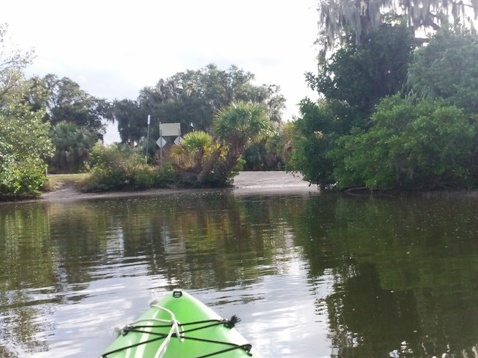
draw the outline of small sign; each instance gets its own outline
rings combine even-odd
[[[161,148],[163,148],[167,143],[167,142],[163,137],[159,137],[157,141],[156,142],[157,145]]]
[[[182,143],[183,139],[182,140],[181,136],[178,136],[174,141],[175,144],[178,145]]]
[[[180,123],[160,123],[159,127],[161,136],[177,136],[181,134],[180,131]]]

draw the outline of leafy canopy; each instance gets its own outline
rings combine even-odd
[[[322,63],[318,75],[307,74],[308,85],[319,92],[321,99],[317,104],[305,98],[300,104],[301,116],[294,122],[295,132],[293,143],[292,159],[289,168],[301,171],[307,181],[323,185],[335,184],[334,169],[336,165],[328,153],[335,148],[337,138],[349,134],[354,127],[366,129],[371,126],[370,116],[380,99],[393,94],[400,90],[406,81],[408,65],[412,57],[413,41],[411,32],[403,25],[383,24],[380,28],[372,31],[367,36],[367,40],[362,44],[356,44],[352,35],[345,46],[334,54],[328,62]]]
[[[372,117],[374,124],[368,131],[358,129],[349,135],[341,137],[331,155],[336,165],[334,173],[339,186],[344,188],[364,183],[370,189],[400,188],[438,188],[468,183],[471,178],[467,169],[468,160],[477,131],[476,123],[471,123],[462,109],[448,104],[442,100],[423,100],[413,104],[397,95],[383,100]]]
[[[171,163],[178,173],[180,175],[186,176],[194,174],[195,175],[199,174],[205,164],[211,157],[218,148],[217,144],[214,143],[211,135],[203,131],[194,131],[186,134],[180,144],[176,144],[171,147],[170,158]]]
[[[107,100],[95,97],[82,90],[79,84],[67,77],[60,78],[53,74],[49,74],[42,78],[35,78],[36,85],[42,89],[42,95],[34,98],[35,102],[47,111],[44,120],[49,122],[53,125],[62,122],[70,122],[94,132],[104,135],[105,127],[105,121],[112,121],[112,110],[111,105]]]
[[[180,182],[198,186],[223,186],[228,184],[229,180],[233,177],[242,161],[242,154],[248,145],[262,139],[269,133],[273,126],[269,118],[266,107],[260,103],[244,102],[238,102],[218,111],[213,119],[213,136],[203,131],[189,132],[181,143],[173,145],[171,151],[171,158],[173,165],[177,168]]]
[[[42,112],[31,112],[29,106],[9,100],[0,110],[0,196],[12,196],[16,197],[38,195],[40,189],[43,185],[46,179],[46,168],[45,159],[53,154],[53,147],[49,135],[49,124],[41,122]]]
[[[46,179],[46,170],[45,159],[52,154],[53,147],[49,137],[49,124],[42,123],[43,111],[33,112],[29,103],[23,100],[28,97],[30,87],[29,82],[25,80],[23,72],[24,67],[31,62],[31,53],[23,53],[17,50],[8,51],[6,45],[6,26],[0,26],[0,163],[0,196],[12,198],[12,197],[33,196],[38,194]]]
[[[417,50],[414,56],[414,60],[410,67],[407,83],[412,93],[419,98],[427,98],[431,99],[440,98],[445,99],[469,113],[478,113],[478,36],[465,31],[452,31],[444,29],[436,33],[430,40],[428,45]]]
[[[312,183],[323,185],[333,184],[335,181],[333,177],[333,164],[331,159],[327,157],[327,153],[333,146],[335,136],[334,132],[336,127],[334,120],[335,116],[332,108],[324,103],[318,104],[306,99],[300,102],[301,117],[294,124],[294,132],[292,136],[293,148],[290,161],[288,164],[288,169],[297,170],[301,172],[306,180]]]
[[[310,181],[320,184],[335,183],[341,188],[364,186],[373,189],[395,188],[404,189],[423,189],[477,186],[478,182],[478,122],[478,73],[476,59],[478,55],[478,36],[467,31],[442,29],[430,38],[429,45],[419,48],[411,57],[412,37],[403,25],[381,25],[382,34],[373,29],[367,34],[365,43],[355,43],[350,36],[347,45],[335,53],[328,62],[323,63],[317,76],[310,75],[307,81],[324,96],[317,104],[305,99],[301,104],[302,116],[294,124],[297,133],[294,139],[293,165]]]
[[[317,76],[309,73],[305,76],[311,89],[316,90],[328,100],[341,101],[348,108],[355,118],[360,117],[363,126],[368,121],[368,117],[380,99],[399,92],[406,81],[408,66],[412,58],[413,44],[413,33],[405,25],[395,25],[384,23],[374,30],[368,33],[361,44],[356,44],[352,35],[347,39],[346,44],[333,55],[330,60],[322,62]]]
[[[227,70],[220,70],[216,65],[211,64],[199,70],[189,70],[177,73],[169,78],[159,80],[155,86],[142,88],[138,98],[134,103],[126,103],[122,101],[116,101],[114,105],[115,119],[122,125],[118,128],[123,141],[127,139],[131,143],[139,143],[147,134],[147,116],[151,114],[151,142],[159,137],[159,122],[166,123],[180,123],[182,135],[195,130],[201,130],[211,133],[215,114],[219,110],[228,107],[231,103],[240,101],[260,103],[264,104],[270,120],[277,123],[281,122],[281,113],[285,105],[285,99],[280,93],[280,88],[275,85],[254,85],[254,75],[233,65]]]
[[[50,173],[76,173],[88,169],[88,162],[90,153],[98,139],[96,134],[71,122],[61,122],[53,126],[50,132],[50,136],[55,148],[55,153],[53,157],[48,160]]]

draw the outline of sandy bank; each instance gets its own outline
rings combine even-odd
[[[271,193],[269,194],[284,192],[318,192],[316,185],[309,186],[309,183],[302,180],[302,176],[282,171],[271,171],[269,172],[260,171],[256,172],[240,172],[234,179],[234,187],[222,190],[232,190],[236,196],[251,193]],[[142,191],[124,192],[90,193],[81,193],[71,186],[64,186],[55,191],[43,194],[40,199],[44,201],[59,201],[109,198],[134,197],[155,196],[179,193],[187,191],[216,191],[221,189],[154,189]]]

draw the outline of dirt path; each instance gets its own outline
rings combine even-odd
[[[317,187],[313,185],[309,187],[309,183],[302,180],[302,176],[282,171],[274,171],[266,172],[262,171],[260,172],[240,172],[234,179],[234,187],[227,190],[232,190],[235,195],[239,195],[251,193],[256,193],[299,192],[318,192]],[[154,189],[136,192],[120,192],[98,193],[82,193],[78,191],[71,185],[66,185],[53,192],[46,193],[41,196],[41,200],[48,201],[60,201],[124,197],[159,196],[157,195],[171,194],[194,190],[201,191],[201,189]],[[203,191],[212,189],[204,189]]]
[[[312,190],[316,189],[315,186],[309,186],[308,182],[302,180],[302,175],[281,171],[259,171],[255,172],[240,172],[234,179],[234,190],[292,190],[303,189]]]

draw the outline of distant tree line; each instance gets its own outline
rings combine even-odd
[[[114,101],[113,106],[114,119],[118,124],[118,128],[122,143],[150,149],[148,155],[154,159],[154,155],[158,153],[156,142],[159,137],[159,123],[180,123],[182,136],[194,131],[212,132],[214,117],[218,112],[234,103],[245,102],[262,104],[267,116],[276,129],[281,128],[282,118],[282,111],[285,107],[285,98],[280,93],[280,88],[275,85],[254,85],[254,74],[245,71],[233,65],[228,70],[222,70],[213,64],[209,64],[205,68],[180,72],[167,79],[160,79],[155,86],[142,88],[136,100],[123,99]],[[253,169],[264,165],[269,167],[277,165],[276,155],[272,154],[269,158],[262,157],[255,163],[250,163]],[[148,115],[151,117],[149,143],[146,143],[148,127],[147,122]],[[170,143],[176,138],[164,138]],[[264,142],[258,150],[264,149]]]
[[[1,25],[0,33],[3,46],[0,56],[0,198],[13,198],[38,195],[46,179],[46,173],[67,173],[90,172],[94,175],[84,188],[91,190],[141,189],[174,183],[191,186],[222,186],[227,184],[237,170],[244,167],[243,152],[248,149],[248,169],[268,169],[283,164],[281,142],[277,138],[282,126],[281,112],[284,108],[285,99],[276,85],[254,85],[254,74],[232,66],[227,70],[221,70],[211,64],[199,70],[189,70],[158,81],[156,86],[143,88],[136,100],[125,99],[110,101],[90,95],[71,79],[50,74],[43,77],[26,78],[23,71],[34,59],[33,52],[7,51],[5,45],[7,41],[7,25]],[[168,138],[163,161],[159,156],[158,140],[160,123],[180,123],[182,140],[173,144],[174,138]],[[117,123],[121,143],[104,149],[98,144],[102,139],[108,122]],[[184,164],[193,159],[194,164]],[[152,120],[148,126],[147,117]]]

